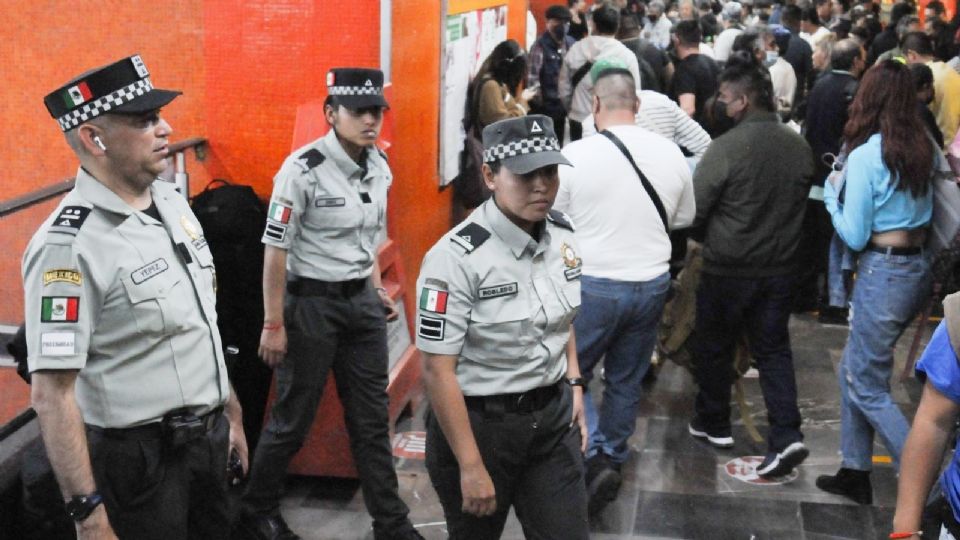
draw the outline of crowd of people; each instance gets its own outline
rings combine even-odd
[[[895,343],[929,298],[933,281],[929,232],[937,201],[933,184],[960,156],[960,66],[957,17],[948,21],[942,2],[930,0],[920,20],[912,3],[898,2],[886,14],[871,0],[680,2],[574,1],[547,8],[545,31],[526,49],[510,39],[498,45],[480,67],[467,94],[465,129],[483,146],[472,211],[436,242],[418,270],[416,336],[428,398],[426,465],[452,538],[499,538],[511,507],[529,538],[588,538],[589,519],[617,497],[647,373],[663,331],[662,317],[677,284],[697,283],[686,349],[697,391],[688,435],[720,450],[735,446],[730,403],[737,351],[747,351],[758,373],[769,424],[766,453],[755,472],[764,479],[788,476],[807,459],[788,324],[791,314],[817,311],[820,323],[850,325],[838,373],[841,410],[840,470],[816,479],[819,489],[871,505],[874,435],[885,445],[901,475],[893,538],[921,537],[923,517],[960,539],[960,458],[954,458],[942,479],[943,495],[923,511],[960,408],[960,297],[947,297],[945,317],[916,368],[926,387],[912,428],[889,393]],[[335,68],[327,74],[326,135],[293,152],[278,168],[264,231],[263,324],[258,355],[276,372],[276,398],[257,448],[246,448],[240,405],[228,381],[215,310],[216,273],[203,230],[182,197],[155,177],[169,165],[168,139],[172,130],[158,112],[179,93],[154,88],[142,59],[138,55],[83,73],[44,98],[80,163],[76,186],[34,236],[23,259],[28,360],[46,452],[79,538],[227,538],[232,526],[226,487],[245,476],[239,524],[253,539],[297,539],[279,512],[285,472],[313,422],[328,374],[333,371],[375,539],[421,539],[400,496],[389,447],[386,322],[400,315],[383,284],[375,253],[385,228],[390,166],[375,145],[386,107],[382,71],[359,68]]]

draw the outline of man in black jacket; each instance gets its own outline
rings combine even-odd
[[[768,453],[756,471],[763,478],[787,475],[810,453],[804,446],[788,330],[790,300],[794,285],[803,215],[813,172],[810,147],[802,137],[780,122],[768,73],[761,66],[736,66],[727,68],[721,75],[715,114],[724,114],[734,120],[737,126],[713,141],[697,168],[694,179],[696,210],[695,226],[704,228],[703,271],[697,295],[697,310],[693,348],[695,378],[699,387],[689,433],[722,449],[734,446],[730,418],[731,385],[734,381],[733,356],[738,341],[745,334],[760,374],[760,383],[769,417]]]
[[[822,157],[829,154],[837,155],[840,149],[844,127],[848,117],[848,108],[855,95],[859,78],[866,67],[864,50],[854,39],[845,39],[835,45],[831,54],[831,70],[820,77],[811,91],[807,101],[805,137],[813,152],[814,182],[809,195],[800,249],[801,259],[809,262],[802,272],[794,303],[794,311],[800,312],[820,308],[821,322],[842,323],[846,320],[845,295],[840,294],[838,298],[828,298],[828,294],[822,294],[818,283],[820,275],[827,274],[829,245],[833,232],[832,222],[823,204],[823,184],[831,170]]]
[[[876,62],[878,57],[885,52],[898,46],[899,40],[896,31],[897,24],[901,18],[907,15],[912,15],[916,13],[914,6],[905,2],[901,2],[894,5],[891,9],[889,22],[885,29],[874,38],[867,55],[867,65],[872,66]]]
[[[801,15],[802,11],[798,5],[785,5],[781,14],[782,26],[791,32],[788,47],[783,57],[793,68],[796,76],[797,82],[793,103],[800,103],[805,95],[809,76],[813,73],[812,56],[813,52],[809,43],[800,36]]]

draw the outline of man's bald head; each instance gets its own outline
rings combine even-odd
[[[636,93],[636,84],[632,75],[628,70],[620,68],[604,70],[598,76],[594,84],[594,93],[603,108],[609,110],[629,110],[635,112],[638,101]]]

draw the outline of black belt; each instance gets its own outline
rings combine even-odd
[[[101,433],[108,438],[124,440],[154,440],[163,438],[165,433],[164,426],[164,422],[160,421],[138,426],[127,428],[103,428],[98,426],[88,425],[86,426],[92,430]],[[211,431],[215,426],[223,411],[223,407],[221,406],[204,415],[198,417],[207,432]]]
[[[317,296],[340,297],[348,297],[353,296],[364,290],[368,282],[367,278],[336,282],[329,282],[306,278],[298,277],[287,282],[286,289],[289,294],[297,296]]]
[[[918,246],[914,247],[904,247],[882,246],[877,245],[871,242],[867,243],[867,249],[871,251],[888,255],[899,256],[915,255],[923,253],[923,247]]]
[[[495,413],[527,413],[542,409],[555,398],[560,395],[560,382],[549,386],[540,387],[524,392],[482,396],[464,396],[465,402],[468,409],[480,412]]]

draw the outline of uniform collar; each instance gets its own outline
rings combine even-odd
[[[358,165],[345,151],[336,135],[335,130],[331,128],[327,134],[322,138],[329,152],[330,157],[341,171],[349,178],[358,173],[362,174],[370,168],[370,149],[366,148],[364,156],[367,168],[365,169]]]
[[[532,236],[512,222],[496,204],[492,196],[483,204],[483,216],[493,231],[511,250],[515,257],[519,259],[528,251],[535,255],[544,250],[550,239],[545,223],[541,224],[542,229],[540,242],[535,241]]]
[[[132,214],[136,211],[122,200],[118,195],[108,188],[88,172],[81,166],[77,173],[75,186],[80,195],[87,201],[97,207],[110,212],[127,216]]]

